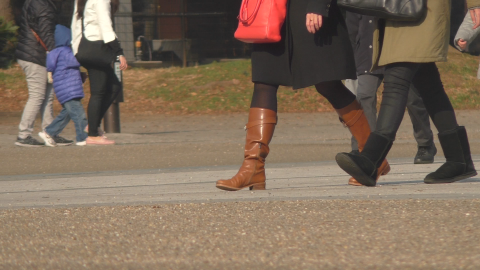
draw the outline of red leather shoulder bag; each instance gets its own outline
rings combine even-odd
[[[287,0],[243,0],[241,5],[239,17],[239,24],[234,36],[237,39],[243,42],[250,43],[273,43],[281,41],[281,29],[285,21],[287,10]]]

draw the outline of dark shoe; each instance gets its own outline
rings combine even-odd
[[[57,146],[68,146],[73,144],[74,142],[73,140],[69,140],[59,136],[54,136],[56,137],[52,137],[55,142]]]
[[[424,182],[428,184],[445,183],[450,183],[472,177],[477,175],[473,162],[471,158],[470,148],[466,131],[462,125],[453,130],[440,133],[438,135],[446,160],[446,162],[438,169],[434,172],[429,174],[425,177]]]
[[[385,159],[377,170],[377,177],[376,179],[377,183],[380,177],[380,176],[387,175],[390,171],[391,169],[389,164]],[[351,177],[349,180],[348,184],[350,185],[357,186],[362,186],[355,178]],[[350,154],[354,154],[353,150]]]
[[[465,163],[455,162],[447,162],[434,172],[427,175],[423,181],[427,184],[431,184],[450,183],[458,181],[472,177],[478,175],[475,169],[471,170],[467,170],[467,167]]]
[[[374,163],[366,157],[359,154],[343,153],[338,153],[336,156],[336,161],[338,165],[361,185],[370,186],[375,186],[376,184],[377,169]]]
[[[22,139],[17,137],[17,139],[15,143],[15,145],[25,147],[40,147],[44,146],[44,144],[38,141],[32,137],[30,136],[26,137],[28,138]]]
[[[362,185],[369,186],[375,186],[379,175],[378,170],[384,162],[385,159],[393,143],[393,141],[382,135],[375,133],[371,133],[362,152],[358,155],[349,153],[339,153],[336,157],[337,164],[346,172],[352,176],[356,181]]]
[[[417,153],[414,160],[414,164],[430,164],[434,162],[434,156],[436,155],[437,151],[437,150],[434,144],[430,145],[432,146],[419,146],[418,149]]]

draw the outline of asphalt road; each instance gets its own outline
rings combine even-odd
[[[0,241],[1,245],[0,260],[2,269],[480,269],[480,255],[479,239],[480,231],[479,200],[385,200],[376,201],[314,200],[309,201],[249,202],[198,204],[163,204],[151,206],[85,207],[78,208],[58,209],[43,208],[37,209],[6,210],[0,213]]]

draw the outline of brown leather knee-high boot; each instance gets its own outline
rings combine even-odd
[[[268,109],[256,108],[250,108],[249,117],[246,127],[246,140],[243,164],[236,175],[232,178],[228,180],[218,180],[216,184],[217,188],[230,191],[236,191],[248,187],[252,190],[264,190],[266,185],[264,180],[266,179],[264,166],[265,164],[265,159],[269,153],[269,144],[272,138],[277,120],[277,112]]]
[[[360,152],[362,151],[369,136],[371,132],[370,127],[359,102],[356,100],[342,109],[337,109],[336,111],[339,116],[342,123],[347,127],[348,127],[352,135],[354,136],[358,143],[358,147]],[[390,171],[390,167],[386,159],[385,159],[381,165],[378,170],[377,181],[380,175],[386,175]],[[352,177],[349,180],[349,184],[352,185],[360,186],[362,185]]]

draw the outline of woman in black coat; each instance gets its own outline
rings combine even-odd
[[[265,178],[264,163],[269,151],[268,145],[273,137],[274,129],[277,122],[277,92],[279,85],[291,86],[295,89],[303,88],[314,85],[319,93],[325,97],[337,111],[341,119],[350,129],[359,142],[360,148],[366,140],[370,131],[367,121],[355,96],[343,84],[340,80],[356,78],[356,70],[353,53],[343,17],[337,5],[335,0],[293,0],[288,2],[287,17],[282,30],[282,39],[279,43],[255,44],[253,48],[252,59],[252,80],[255,84],[247,127],[244,161],[238,173],[231,179],[217,181],[217,188],[233,191],[248,187],[252,189],[265,189]],[[385,166],[383,174],[389,170],[387,162]]]

